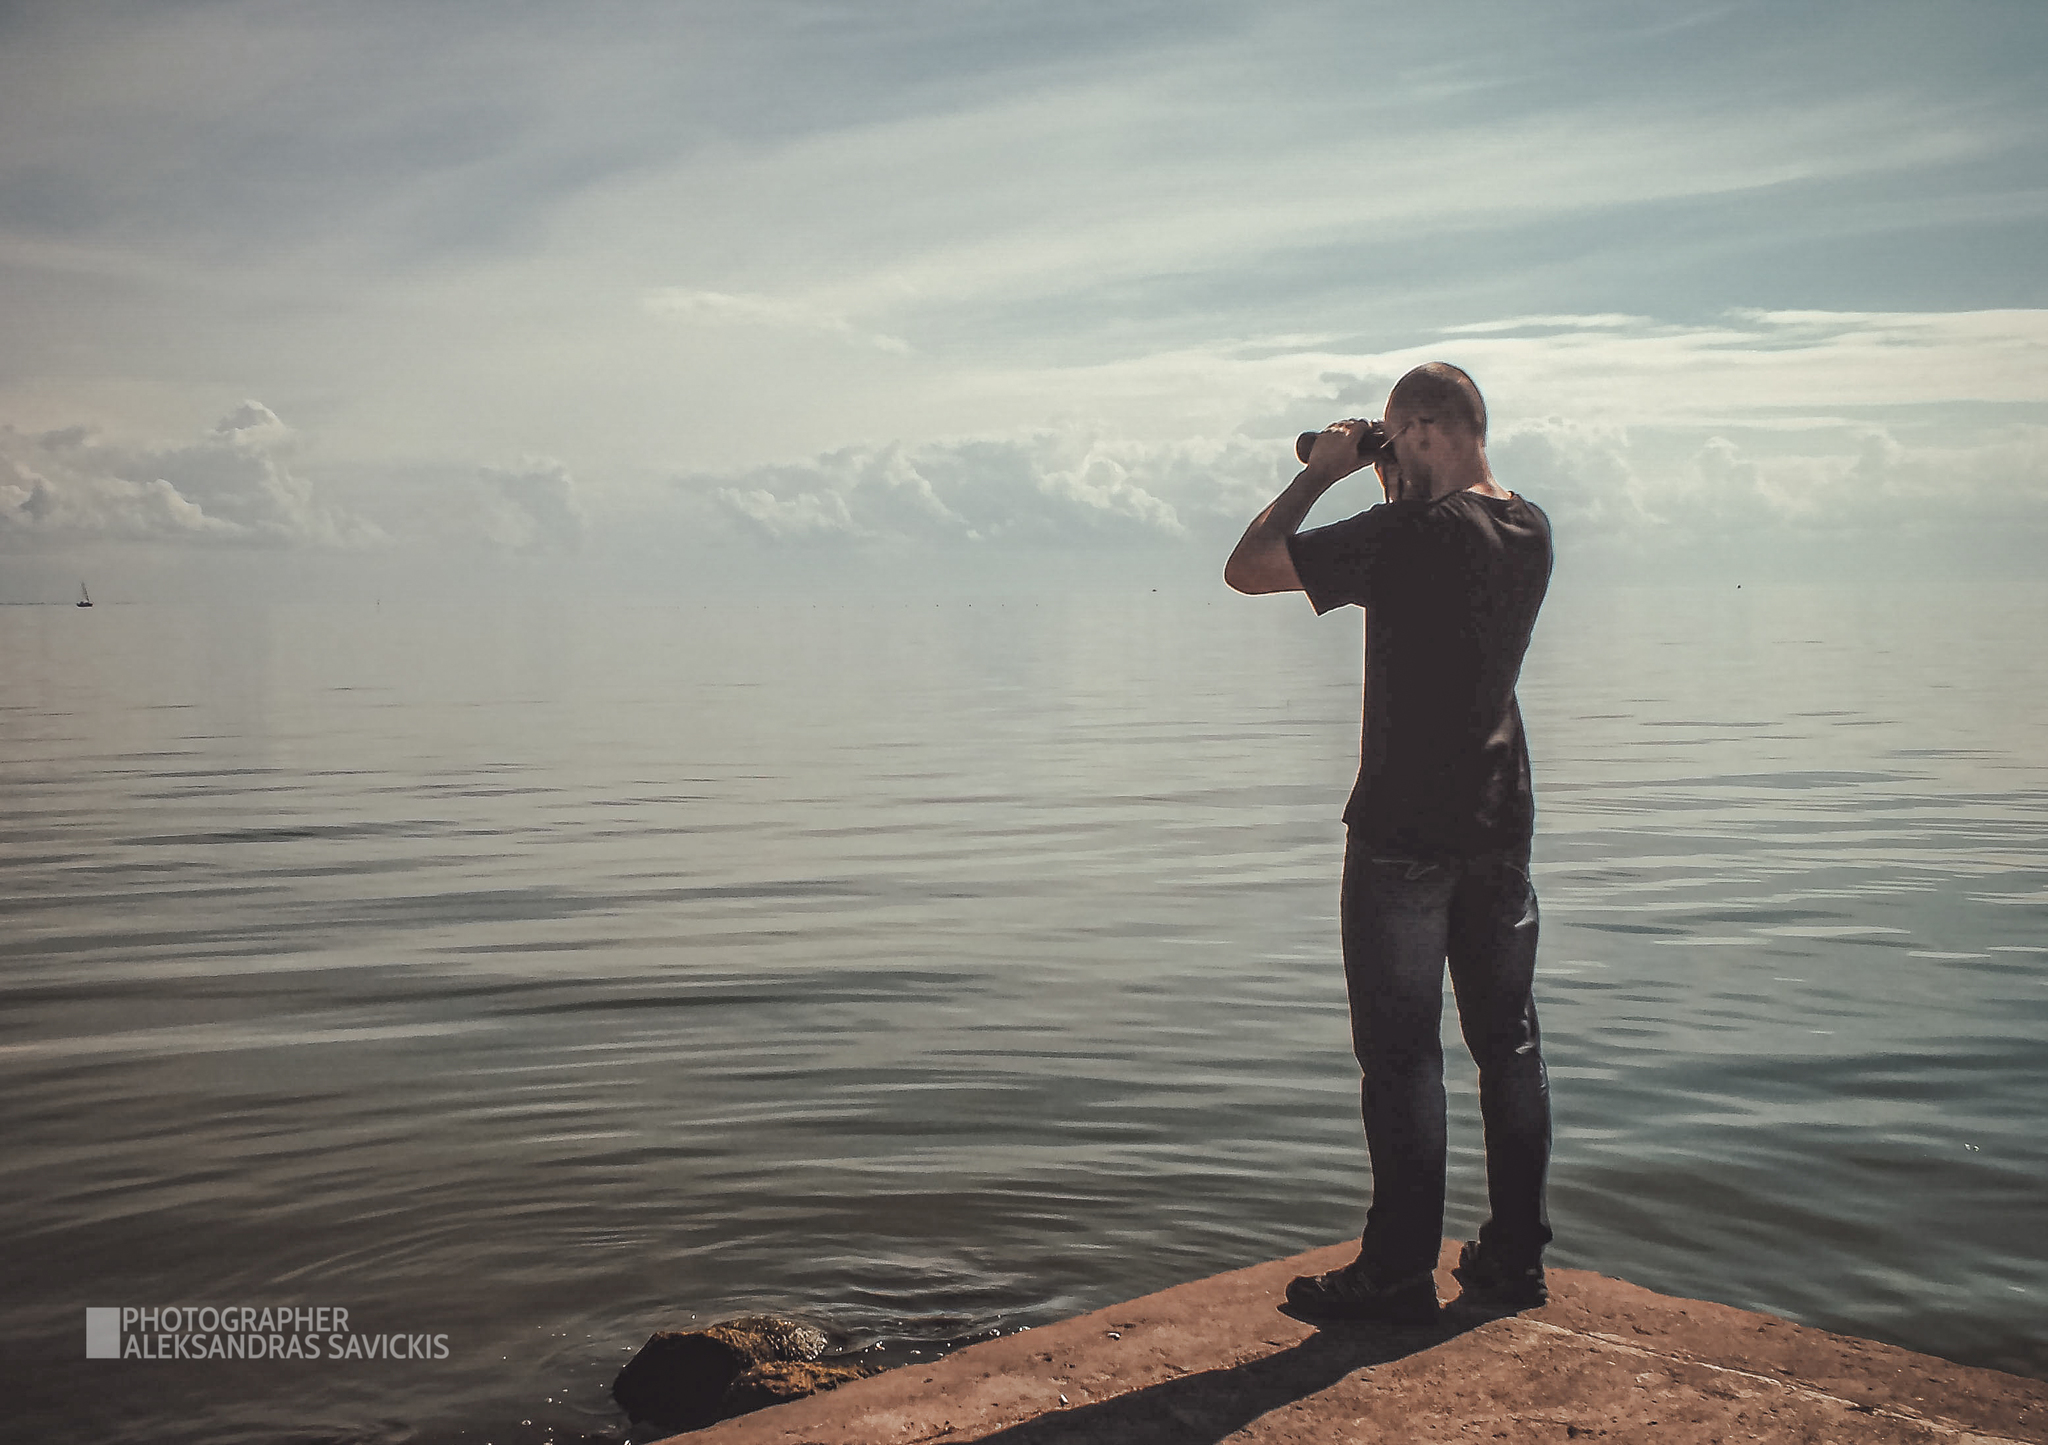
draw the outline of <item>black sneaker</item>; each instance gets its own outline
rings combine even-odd
[[[1281,1311],[1303,1322],[1318,1326],[1336,1323],[1372,1323],[1396,1325],[1435,1324],[1439,1308],[1432,1272],[1428,1271],[1380,1285],[1360,1260],[1350,1265],[1324,1274],[1298,1277],[1290,1282]]]
[[[1458,1264],[1452,1272],[1462,1287],[1460,1302],[1483,1307],[1516,1311],[1544,1306],[1549,1300],[1545,1272],[1540,1264],[1526,1267],[1504,1266],[1476,1242],[1467,1242],[1461,1247]]]

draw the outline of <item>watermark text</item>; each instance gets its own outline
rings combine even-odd
[[[86,1307],[86,1358],[166,1360],[442,1360],[449,1358],[449,1336],[444,1333],[360,1333],[352,1326],[349,1308],[334,1306],[170,1306]]]

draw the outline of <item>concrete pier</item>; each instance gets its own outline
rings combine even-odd
[[[1458,1308],[1449,1241],[1439,1267],[1439,1295],[1452,1303],[1436,1327],[1314,1330],[1275,1311],[1290,1277],[1342,1266],[1356,1253],[1355,1241],[1189,1283],[1049,1326],[976,1344],[928,1365],[909,1366],[676,1438],[678,1445],[922,1445],[973,1441],[1004,1445],[1216,1445],[1220,1442],[1452,1441],[1909,1442],[1942,1445],[2048,1442],[2048,1385],[1710,1303],[1671,1298],[1586,1271],[1551,1270],[1551,1303],[1518,1316],[1488,1317]]]

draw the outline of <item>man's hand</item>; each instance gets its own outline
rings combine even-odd
[[[1361,468],[1364,464],[1359,452],[1360,433],[1371,424],[1358,418],[1334,422],[1317,436],[1306,465],[1307,473],[1316,477],[1324,490],[1341,478]]]
[[[1327,486],[1365,465],[1357,450],[1361,433],[1373,424],[1363,420],[1352,419],[1334,423],[1317,436],[1308,461],[1308,469]],[[1387,502],[1402,500],[1406,491],[1400,467],[1390,450],[1377,453],[1371,462]]]

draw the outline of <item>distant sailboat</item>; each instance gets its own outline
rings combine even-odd
[[[81,598],[75,605],[82,608],[89,608],[94,605],[91,600],[85,584],[81,581]]]

